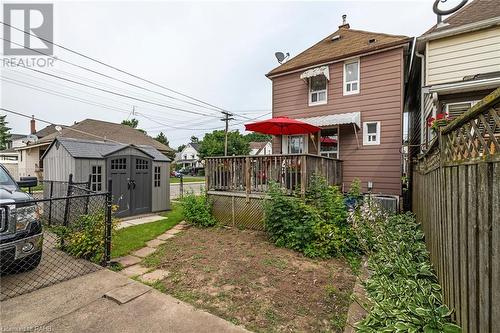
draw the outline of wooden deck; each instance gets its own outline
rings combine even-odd
[[[210,157],[206,159],[206,191],[235,192],[248,195],[252,194],[263,195],[268,191],[270,182],[276,182],[289,193],[297,190],[304,194],[307,189],[312,175],[322,175],[330,185],[342,185],[342,161],[335,159],[309,154],[282,154],[278,155],[243,156],[221,157]]]

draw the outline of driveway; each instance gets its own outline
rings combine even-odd
[[[192,193],[196,194],[200,194],[205,186],[205,182],[191,182],[189,183],[185,183],[183,184],[183,188],[184,194],[192,192]],[[171,184],[170,187],[170,198],[172,199],[176,199],[180,197],[180,184],[176,183],[178,184]]]
[[[134,281],[114,272],[104,269],[93,273],[67,281],[7,300],[2,303],[2,310],[0,314],[1,331],[9,331],[96,332],[202,332],[243,333],[248,331],[220,318],[200,310],[138,282]]]

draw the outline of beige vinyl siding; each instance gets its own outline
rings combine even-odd
[[[452,82],[461,81],[464,76],[500,71],[500,27],[496,27],[487,29],[427,42],[426,73],[426,85],[431,85]]]
[[[301,72],[281,76],[273,79],[273,117],[286,116],[293,118],[303,118],[342,113],[355,112],[361,112],[361,122],[381,121],[381,145],[363,146],[363,137],[362,128],[358,130],[358,142],[352,125],[341,125],[339,131],[339,148],[340,158],[343,162],[343,172],[344,190],[348,189],[353,179],[357,177],[361,179],[363,190],[367,191],[367,182],[371,180],[374,184],[374,193],[401,195],[401,156],[400,151],[402,143],[403,56],[403,48],[398,48],[360,58],[360,93],[343,96],[343,62],[334,63],[330,65],[330,80],[328,84],[328,104],[316,106],[308,106],[308,86],[300,77]],[[279,140],[273,139],[273,153],[279,153]],[[286,152],[285,145],[282,150]]]

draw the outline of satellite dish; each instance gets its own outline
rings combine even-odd
[[[36,143],[38,141],[38,137],[35,135],[31,134],[27,136],[25,140],[23,140],[23,143],[29,144],[30,143]]]
[[[449,0],[435,0],[434,4],[433,5],[433,12],[437,15],[439,24],[442,20],[442,16],[445,15],[449,15],[457,11],[467,4],[468,0],[460,0],[460,2],[453,7],[445,9],[440,9],[439,6],[440,3],[445,3]]]
[[[59,132],[63,131],[62,130],[62,127],[58,125],[54,127],[56,128],[55,129]]]
[[[286,55],[282,52],[275,52],[275,56],[279,63],[282,64],[285,59],[291,55],[287,52]]]

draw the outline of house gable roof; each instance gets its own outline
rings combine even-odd
[[[201,143],[191,142],[190,141],[189,145],[198,152],[199,152],[200,144]]]
[[[171,151],[173,150],[171,148],[155,140],[142,132],[128,126],[120,124],[92,119],[86,119],[77,123],[76,123],[68,128],[63,128],[61,132],[56,132],[46,136],[39,140],[36,144],[48,143],[52,142],[56,137],[89,140],[102,140],[103,137],[112,142],[119,142],[123,144],[144,145],[152,146],[163,153]]]
[[[56,126],[55,124],[51,124],[53,125],[49,125],[38,131],[34,134],[34,135],[38,137],[38,139],[41,139],[45,137],[54,133],[57,133]]]
[[[500,17],[500,5],[498,0],[474,0],[456,12],[445,19],[441,25],[436,24],[421,36],[425,36],[435,32],[442,32],[453,28],[457,28],[462,26]]]
[[[394,46],[401,45],[410,41],[410,37],[399,35],[392,35],[366,31],[350,29],[347,25],[343,25],[336,31],[309,48],[269,72],[266,76],[270,77],[279,74],[307,67],[326,63],[362,54],[376,51]],[[339,36],[341,37],[332,41],[333,36]]]

